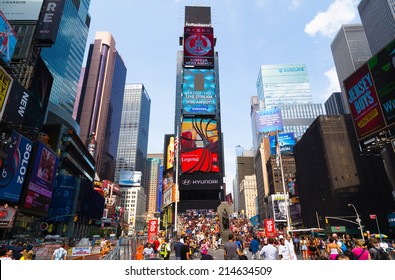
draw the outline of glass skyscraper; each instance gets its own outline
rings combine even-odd
[[[139,83],[135,84],[125,84],[120,133],[118,145],[116,166],[115,173],[115,182],[119,183],[120,170],[134,171],[139,171],[144,172],[147,158],[149,125],[151,102],[150,98],[143,84]]]
[[[362,23],[364,27],[367,39],[369,43],[370,49],[373,55],[377,54],[379,51],[392,41],[395,37],[395,0],[362,0],[358,6],[358,9]]]
[[[72,118],[73,110],[76,96],[80,73],[83,61],[90,23],[90,16],[88,12],[90,0],[66,0],[55,44],[49,48],[42,48],[41,55],[54,78],[45,123],[57,123],[60,121],[69,127],[78,131],[78,125]]]
[[[338,115],[345,114],[345,111],[342,99],[342,93],[340,92],[334,92],[328,99],[324,104],[326,113],[328,115]]]
[[[257,93],[259,100],[264,101],[264,109],[271,109],[286,104],[306,104],[312,102],[312,97],[310,91],[310,84],[308,79],[307,68],[305,64],[277,64],[273,65],[261,65],[257,81]]]

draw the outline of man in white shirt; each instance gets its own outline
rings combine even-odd
[[[284,244],[288,249],[290,256],[289,255],[289,260],[297,260],[297,257],[295,252],[295,248],[290,234],[287,234],[286,241],[285,239]]]
[[[278,249],[273,245],[274,241],[275,240],[271,237],[269,237],[268,240],[268,244],[262,247],[261,251],[260,252],[260,256],[262,256],[264,260],[276,260],[278,255]]]

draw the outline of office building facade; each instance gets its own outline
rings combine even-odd
[[[139,171],[144,173],[147,157],[149,125],[150,117],[151,100],[146,89],[143,84],[139,83],[135,84],[127,84],[124,89],[124,97],[123,101],[121,125],[117,155],[115,175],[115,182],[119,182],[120,175],[120,171]],[[143,178],[142,182],[144,182],[145,174],[143,174]]]
[[[324,105],[325,109],[326,115],[337,115],[346,114],[342,98],[342,93],[340,92],[334,92],[327,100]]]
[[[342,94],[342,102],[346,113],[350,113],[343,82],[350,75],[370,59],[371,53],[369,45],[366,36],[363,24],[348,24],[346,25],[342,25],[336,36],[331,43],[331,49],[334,62]]]
[[[147,161],[145,171],[145,182],[144,186],[146,190],[147,203],[146,204],[146,211],[148,216],[154,218],[154,213],[158,212],[158,203],[162,196],[161,194],[162,178],[161,174],[163,170],[162,160],[158,157],[152,157],[152,155],[149,155]]]
[[[362,0],[358,6],[359,13],[366,35],[370,48],[372,55],[376,54],[383,48],[391,42],[395,37],[395,0],[378,0],[372,1],[366,0]]]
[[[75,105],[76,119],[80,126],[80,138],[90,150],[96,161],[96,171],[100,179],[114,181],[115,162],[118,143],[122,111],[121,110],[123,102],[126,74],[126,68],[120,55],[115,48],[115,40],[109,32],[97,32],[94,43],[90,45],[83,83],[79,97],[80,103]]]

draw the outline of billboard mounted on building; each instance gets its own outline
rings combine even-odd
[[[55,44],[58,31],[60,23],[62,18],[63,10],[65,4],[65,0],[45,0],[42,8],[40,14],[39,21],[38,21],[34,37],[38,45],[42,45],[44,46],[51,45]]]
[[[216,111],[216,91],[215,74],[214,70],[210,69],[184,69],[183,74],[182,97],[182,110],[183,114],[198,115],[215,115]]]
[[[363,139],[385,128],[386,124],[383,116],[374,84],[373,78],[370,72],[367,64],[365,64],[347,78],[344,82],[348,103],[353,120],[357,136],[359,140]]]
[[[278,134],[279,141],[280,151],[282,154],[289,153],[293,153],[293,150],[296,143],[294,133],[282,133]],[[271,136],[269,137],[270,145],[270,151],[272,155],[276,155],[276,136]]]
[[[218,132],[217,121],[213,119],[193,118],[187,118],[182,121],[181,138],[181,149],[180,153],[181,161],[181,169],[183,173],[192,173],[196,172],[213,173],[220,173],[219,161]]]
[[[256,112],[256,117],[255,115],[257,129],[258,133],[266,133],[278,131],[283,131],[283,125],[281,111],[278,107],[273,109],[265,110],[260,110]]]
[[[120,173],[119,185],[122,186],[141,186],[141,182],[142,172],[140,171],[131,171],[121,170]]]
[[[29,163],[32,152],[32,142],[14,130],[11,135],[11,140],[12,145],[8,145],[7,150],[6,148],[7,159],[0,159],[0,200],[4,201],[13,202],[18,202],[20,197],[21,192],[27,173]]]
[[[179,185],[179,189],[182,190],[199,190],[216,189],[220,189],[222,185],[221,175],[219,174],[200,174],[196,175],[192,174],[184,174],[180,175]]]
[[[24,1],[0,1],[0,9],[4,14],[8,20],[17,21],[37,21],[39,17],[40,11],[44,0],[26,0]]]
[[[2,11],[0,9],[0,56],[4,63],[8,65],[11,61],[11,59],[13,55],[17,41],[17,36]]]
[[[395,40],[394,40],[384,48],[378,53],[374,56],[368,61],[369,68],[373,77],[374,85],[375,86],[387,126],[390,126],[395,123]]]
[[[184,29],[184,67],[209,68],[214,68],[214,44],[213,29],[212,27],[198,26],[185,26]]]
[[[13,80],[9,74],[1,67],[0,68],[0,120],[2,119],[3,113],[4,113],[8,97],[9,97],[9,92],[10,92],[13,81]]]

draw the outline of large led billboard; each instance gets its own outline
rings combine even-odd
[[[63,9],[65,4],[65,0],[45,0],[43,5],[37,25],[34,37],[38,44],[46,45],[50,45],[55,44],[56,39],[58,32],[59,27],[63,12]]]
[[[204,115],[214,115],[216,111],[216,94],[215,75],[214,70],[210,69],[184,69],[183,77],[182,94],[182,108],[183,114]]]
[[[278,135],[278,139],[280,148],[280,152],[283,154],[288,153],[293,153],[294,145],[295,147],[296,141],[294,135],[294,133],[281,133],[279,134]],[[272,155],[276,155],[276,136],[271,136],[269,137],[270,145],[270,151]]]
[[[120,173],[119,185],[124,186],[141,186],[141,182],[142,172],[140,171],[131,171],[121,170]]]
[[[377,54],[371,58],[368,62],[369,67],[371,72],[378,97],[380,101],[382,110],[387,126],[389,126],[395,123],[395,40],[394,40]]]
[[[186,26],[184,29],[184,67],[209,68],[214,68],[214,42],[213,29],[212,27],[194,26]]]
[[[9,92],[11,88],[13,80],[7,72],[1,67],[0,68],[0,121],[2,117],[6,106],[7,100],[9,96]]]
[[[9,23],[8,23],[7,19],[1,10],[0,11],[0,56],[4,63],[9,64],[13,55],[17,41],[17,36],[16,34]]]
[[[257,111],[256,114],[255,118],[257,131],[260,133],[266,133],[278,131],[282,131],[283,129],[283,124],[282,119],[281,110],[277,108],[273,108],[275,109],[263,110]]]
[[[7,159],[0,159],[0,200],[12,202],[18,202],[20,197],[21,192],[27,173],[29,162],[32,152],[32,142],[14,130],[11,135],[11,141],[6,150]]]
[[[57,171],[58,159],[55,153],[41,142],[37,142],[37,147],[34,160],[33,167],[32,167],[26,193],[22,206],[24,208],[39,214],[48,214],[50,204]]]
[[[67,222],[73,217],[73,205],[75,197],[77,183],[77,179],[75,176],[63,175],[57,175],[56,179],[50,206],[47,217],[52,221]]]
[[[44,0],[27,0],[23,1],[0,1],[0,9],[5,15],[8,20],[19,21],[37,21],[39,17],[40,11]]]
[[[221,174],[215,173],[213,174],[200,174],[196,175],[192,174],[184,174],[180,175],[179,185],[179,189],[182,190],[200,190],[215,189],[219,189],[222,185]]]
[[[181,171],[186,173],[203,172],[208,173],[212,172],[216,173],[220,172],[219,161],[218,132],[217,121],[213,119],[193,118],[188,118],[183,120],[182,124],[181,135]]]
[[[386,126],[377,95],[373,79],[367,64],[365,64],[344,81],[345,90],[352,117],[353,117],[354,125],[357,135],[360,140],[382,129]]]

